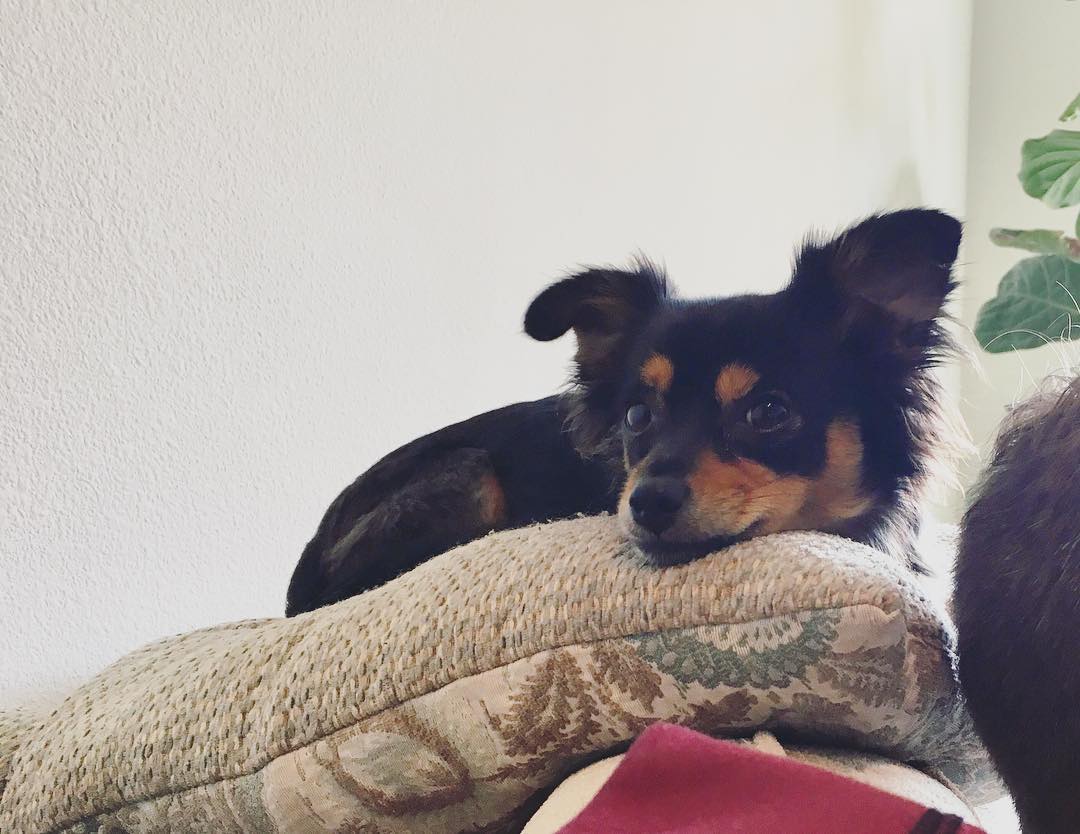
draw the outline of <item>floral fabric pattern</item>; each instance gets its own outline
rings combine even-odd
[[[920,679],[899,687],[907,634],[886,616],[869,628],[869,611],[812,612],[738,626],[718,626],[663,632],[546,651],[500,670],[457,682],[278,759],[260,773],[199,797],[200,815],[184,817],[192,803],[152,801],[80,824],[69,831],[164,832],[182,823],[185,830],[384,832],[516,831],[526,822],[535,793],[603,752],[622,748],[654,720],[671,721],[716,735],[741,736],[765,726],[780,736],[867,750],[901,762],[926,755],[919,743],[948,738],[957,746],[942,751],[937,772],[951,781],[969,783],[985,763],[960,710],[922,714],[905,709],[904,703],[920,703]]]
[[[653,572],[617,561],[606,566],[587,548],[565,550],[575,534],[613,551],[614,535],[603,520],[585,519],[496,536],[462,548],[467,556],[499,543],[498,560],[436,563],[362,597],[295,620],[239,623],[154,644],[116,663],[33,727],[20,729],[15,749],[0,750],[9,778],[0,800],[0,831],[132,834],[139,832],[378,832],[384,834],[519,831],[547,789],[584,764],[623,749],[652,722],[664,720],[719,736],[740,737],[765,729],[786,743],[843,748],[918,766],[975,803],[994,796],[999,787],[972,728],[956,686],[949,628],[901,576],[873,560],[885,558],[834,537],[806,534],[769,537],[675,571]],[[453,587],[445,575],[495,576],[530,535],[560,547],[516,598],[503,593],[480,601],[481,614],[434,630],[414,601],[432,587]],[[818,585],[804,579],[816,569]]]

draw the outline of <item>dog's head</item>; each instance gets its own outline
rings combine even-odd
[[[848,533],[867,540],[924,471],[935,389],[926,374],[946,343],[938,322],[949,291],[962,228],[954,218],[931,210],[908,210],[870,217],[828,241],[812,239],[798,252],[790,285],[778,293],[703,300],[676,300],[663,274],[645,261],[628,270],[590,269],[553,284],[536,298],[525,315],[525,331],[538,340],[553,340],[573,328],[577,344],[572,431],[584,452],[620,442],[627,475],[619,503],[619,519],[633,541],[658,564],[679,563],[739,539],[781,530],[810,529]]]

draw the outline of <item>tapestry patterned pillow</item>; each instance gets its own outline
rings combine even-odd
[[[147,646],[120,660],[73,693],[49,714],[0,739],[6,782],[0,802],[0,831],[38,832],[446,832],[519,830],[548,787],[588,761],[623,747],[653,721],[665,720],[719,735],[745,735],[764,728],[784,739],[871,751],[924,768],[977,802],[999,791],[957,692],[949,628],[905,569],[865,546],[819,533],[787,533],[756,539],[683,566],[656,570],[625,547],[611,518],[597,516],[498,533],[449,552],[375,591],[293,619],[249,621],[194,632]]]

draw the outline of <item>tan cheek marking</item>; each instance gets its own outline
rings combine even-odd
[[[645,362],[641,368],[640,377],[643,382],[662,394],[667,392],[670,388],[674,372],[673,364],[668,357],[658,354],[652,354]]]
[[[729,463],[722,461],[710,450],[700,455],[694,470],[687,479],[693,495],[693,521],[702,535],[739,533],[760,519],[777,515],[787,516],[799,509],[805,499],[808,485],[805,479],[794,477],[781,477],[764,465],[741,458]]]
[[[484,523],[490,526],[497,526],[506,519],[506,499],[505,494],[497,478],[494,474],[489,473],[482,476],[477,488],[476,495],[481,517]]]
[[[694,522],[704,534],[739,533],[755,522],[760,522],[759,532],[768,533],[800,529],[830,529],[867,511],[873,504],[873,498],[863,492],[861,485],[863,446],[858,425],[838,419],[828,426],[826,441],[826,463],[821,475],[814,479],[797,476],[781,476],[760,464],[745,459],[729,463],[721,461],[711,452],[703,453],[688,480],[694,493]]]
[[[828,426],[826,438],[826,463],[821,475],[812,481],[806,505],[793,523],[803,528],[828,529],[864,513],[873,506],[873,497],[863,492],[861,481],[863,450],[860,430],[856,424],[845,420],[835,420]]]
[[[618,504],[620,513],[629,512],[629,497],[637,483],[640,476],[640,466],[629,471],[626,481],[621,492]]]
[[[806,501],[811,488],[811,482],[804,477],[793,475],[779,477],[773,482],[763,487],[754,495],[753,502],[754,518],[761,522],[759,533],[769,533],[792,529],[792,520],[797,518]]]
[[[731,403],[748,394],[760,379],[759,375],[753,370],[739,363],[733,363],[724,367],[718,375],[715,384],[715,391],[716,397],[721,404]]]
[[[813,497],[815,502],[824,508],[829,516],[838,519],[849,519],[861,514],[873,505],[873,498],[863,492],[861,481],[863,455],[864,451],[859,428],[855,423],[837,420],[830,424],[827,433],[827,460],[824,474],[816,483]]]

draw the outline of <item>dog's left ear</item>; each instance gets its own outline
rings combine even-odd
[[[796,259],[795,271],[789,291],[796,297],[802,309],[819,312],[837,320],[844,332],[863,324],[888,331],[902,342],[914,334],[925,331],[925,326],[941,315],[944,302],[953,288],[952,271],[962,234],[960,221],[937,210],[911,209],[868,217],[826,242],[809,241]]]
[[[640,332],[669,296],[670,288],[662,271],[643,259],[632,269],[588,269],[553,284],[536,297],[527,310],[524,325],[527,334],[540,341],[555,340],[572,328],[577,341],[574,381],[577,385],[568,419],[571,434],[578,449],[584,455],[595,454],[612,442],[612,428],[619,423],[615,405],[627,355]]]
[[[577,343],[577,381],[587,386],[603,381],[616,369],[629,342],[669,295],[668,283],[662,271],[643,259],[632,269],[588,269],[564,279],[550,286],[534,299],[525,314],[524,327],[527,334],[540,341],[554,340],[573,328]]]

